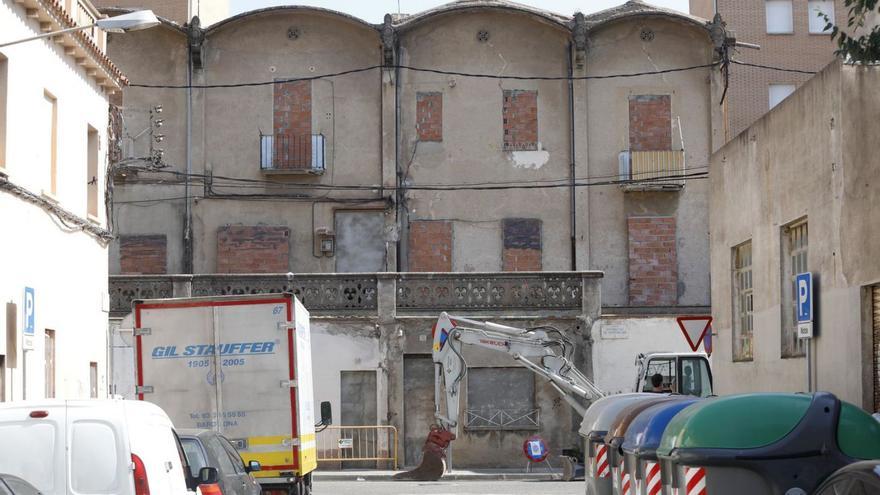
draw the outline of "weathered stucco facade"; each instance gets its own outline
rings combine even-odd
[[[125,76],[105,57],[105,34],[97,28],[0,47],[0,230],[4,241],[0,245],[0,360],[0,401],[37,400],[52,397],[72,399],[107,396],[107,364],[108,246],[111,236],[105,202],[110,126],[109,98],[125,84]],[[89,24],[101,16],[87,0],[48,2],[3,0],[0,4],[0,24],[4,43]]]
[[[374,271],[471,271],[601,269],[606,272],[607,306],[708,306],[706,190],[700,179],[620,185],[620,180],[643,179],[628,162],[634,154],[660,151],[672,166],[649,160],[662,176],[705,173],[710,151],[724,142],[717,66],[605,80],[602,76],[711,65],[717,54],[705,21],[634,2],[590,16],[567,18],[500,2],[460,2],[374,26],[341,14],[305,7],[274,8],[233,17],[202,31],[165,24],[161,29],[112,39],[111,53],[132,74],[133,85],[126,90],[127,127],[124,142],[129,159],[118,169],[115,208],[120,236],[161,235],[166,265],[140,270],[149,273],[198,273],[266,271],[257,267],[227,263],[218,231],[230,226],[285,227],[290,239],[281,252],[276,244],[244,247],[287,260],[284,264],[293,272]],[[662,282],[672,284],[672,291],[649,287],[645,298],[633,294],[631,262],[656,253],[627,250],[633,239],[628,218],[667,218],[674,255]],[[309,81],[226,88],[197,86],[316,77]],[[313,142],[289,146],[289,119],[307,119],[294,125]],[[191,104],[184,88],[141,88],[139,85],[186,85],[188,59],[193,58]],[[111,254],[111,273],[132,273],[120,251],[117,243]],[[656,128],[665,128],[666,138],[637,147],[633,139]],[[309,163],[285,167],[279,145],[292,155],[310,153]],[[150,134],[149,109],[161,104],[164,127]],[[318,76],[388,63],[398,68],[365,70],[336,77]],[[638,107],[639,98],[663,100],[662,116],[649,106]],[[165,152],[160,161],[138,160],[159,147]],[[516,75],[560,78],[555,80],[516,79]],[[284,113],[291,105],[306,108],[301,114]],[[466,74],[512,76],[508,79],[471,77]],[[640,119],[653,129],[629,129]],[[160,133],[164,141],[147,145],[151,135]],[[192,109],[187,133],[187,103]]]
[[[344,311],[316,318],[315,356],[330,356],[338,349],[357,349],[357,353],[327,360],[329,368],[317,370],[316,385],[329,387],[331,401],[352,387],[352,372],[378,369],[376,410],[352,420],[397,424],[408,463],[419,449],[432,414],[433,382],[424,380],[430,341],[421,339],[442,310],[522,325],[551,318],[580,340],[583,371],[603,377],[610,391],[624,389],[632,379],[637,352],[687,350],[672,315],[709,311],[707,184],[704,180],[710,153],[724,142],[718,50],[724,49],[724,32],[708,21],[634,1],[593,15],[567,17],[502,1],[464,1],[410,16],[387,16],[383,25],[373,25],[337,12],[293,5],[241,14],[204,29],[167,22],[155,30],[111,39],[110,53],[131,75],[124,97],[127,127],[122,144],[127,156],[116,169],[114,213],[120,239],[110,250],[114,288],[124,290],[129,277],[241,277],[251,274],[322,273],[339,281],[359,280],[357,272],[397,278],[397,299],[418,289],[419,306],[349,322]],[[523,276],[525,290],[560,271],[603,270],[602,302],[616,329],[607,343],[595,309],[558,312],[554,306],[456,306],[455,297],[487,297],[506,277]],[[471,433],[457,445],[458,466],[519,465],[517,453],[525,431],[497,430]],[[557,450],[573,446],[572,414],[546,386],[534,381],[533,401],[540,413],[540,427]],[[475,353],[473,367],[505,368],[516,365],[506,358]],[[410,277],[442,278],[447,285],[399,285]],[[269,289],[226,286],[218,281],[211,291]],[[601,353],[603,370],[594,369],[595,357]]]
[[[877,372],[880,323],[877,318],[880,301],[878,260],[880,245],[875,227],[880,199],[876,185],[880,164],[870,137],[879,131],[876,116],[880,110],[877,88],[880,72],[876,66],[854,66],[834,62],[798,89],[798,91],[713,155],[711,169],[712,294],[714,326],[719,335],[713,360],[717,389],[722,394],[753,390],[800,391],[807,389],[807,364],[804,356],[783,358],[782,331],[786,321],[783,312],[793,312],[794,301],[786,296],[786,265],[792,262],[786,240],[792,225],[809,227],[801,243],[807,256],[799,270],[813,272],[817,338],[812,339],[813,390],[827,390],[869,410],[878,411],[880,392]],[[745,318],[753,322],[748,352],[734,353],[734,324],[742,332],[734,301],[749,288],[754,309]],[[737,286],[735,258],[738,246],[749,246],[749,287]]]
[[[397,427],[400,465],[417,463],[434,413],[434,369],[431,361],[432,327],[441,311],[523,328],[549,324],[561,330],[575,345],[574,360],[579,369],[591,370],[591,329],[599,318],[602,274],[595,272],[485,273],[382,273],[368,274],[233,275],[112,276],[111,313],[113,324],[114,393],[133,396],[133,360],[130,325],[122,321],[135,299],[292,291],[311,312],[315,402],[331,401],[336,425],[381,424]],[[467,388],[481,372],[480,386],[492,388],[485,399],[503,401],[510,390],[529,390],[524,402],[504,412],[528,418],[515,424],[504,424],[505,418],[496,418],[498,425],[488,425],[478,419],[468,419],[471,412],[485,417],[499,412],[497,406],[488,413],[465,399],[461,402],[462,434],[455,444],[455,467],[520,467],[524,435],[541,434],[555,453],[580,446],[577,430],[580,419],[549,383],[521,367],[509,355],[468,347],[462,351],[470,370],[461,395],[468,397]],[[603,376],[596,384],[606,390],[616,389],[619,381]],[[627,366],[621,374],[634,379],[634,371]],[[356,388],[345,379],[360,374]],[[352,407],[349,396],[358,396],[362,401]],[[625,357],[630,364],[635,355]],[[319,445],[326,444],[319,434]]]

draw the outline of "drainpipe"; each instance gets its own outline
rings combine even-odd
[[[401,207],[405,193],[402,189],[403,183],[403,179],[400,161],[400,93],[401,89],[400,78],[400,58],[399,43],[395,42],[394,47],[395,52],[394,86],[394,104],[395,164],[395,187],[395,211],[398,228],[396,256],[396,271],[402,271],[402,264],[403,256],[400,248],[405,244],[401,241],[408,228],[408,214],[403,213]]]
[[[185,187],[185,213],[184,224],[183,253],[183,273],[189,274],[193,274],[193,250],[192,227],[191,185],[192,163],[192,102],[193,96],[192,92],[193,72],[193,55],[191,47],[188,47],[187,86],[186,133],[186,164]]]
[[[568,48],[568,56],[567,63],[569,108],[570,126],[570,144],[569,148],[570,168],[570,185],[569,189],[570,197],[570,244],[571,270],[576,272],[577,268],[576,219],[576,190],[575,186],[576,176],[576,159],[575,128],[574,100],[573,73],[572,59],[573,57],[573,44],[569,41]]]

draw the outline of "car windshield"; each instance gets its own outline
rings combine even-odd
[[[194,438],[180,438],[181,442],[193,477],[198,477],[200,471],[203,467],[207,467],[207,463],[199,441]]]

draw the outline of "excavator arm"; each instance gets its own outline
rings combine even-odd
[[[574,346],[562,332],[552,327],[543,327],[524,329],[452,316],[444,312],[440,316],[432,331],[432,355],[435,371],[435,418],[438,424],[433,426],[423,449],[422,462],[416,469],[396,475],[394,479],[426,481],[438,480],[445,471],[445,450],[455,438],[460,426],[459,414],[461,384],[467,373],[467,364],[462,353],[462,346],[466,344],[506,353],[538,375],[544,377],[582,417],[585,412],[585,401],[592,401],[605,395],[572,364]]]
[[[433,337],[432,357],[435,365],[435,416],[441,426],[450,431],[458,431],[459,422],[460,386],[467,372],[467,365],[461,351],[463,344],[472,345],[506,353],[539,376],[544,377],[582,417],[586,408],[583,401],[592,401],[605,395],[572,364],[574,346],[562,332],[552,327],[525,329],[451,316],[444,312],[440,316],[432,331]],[[445,399],[440,391],[445,389]]]

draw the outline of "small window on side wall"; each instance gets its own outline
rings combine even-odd
[[[831,30],[826,28],[829,23],[835,23],[834,12],[834,2],[830,0],[808,0],[809,33],[814,34],[830,34]]]
[[[768,34],[791,34],[794,32],[793,27],[792,0],[765,0],[766,30]]]

